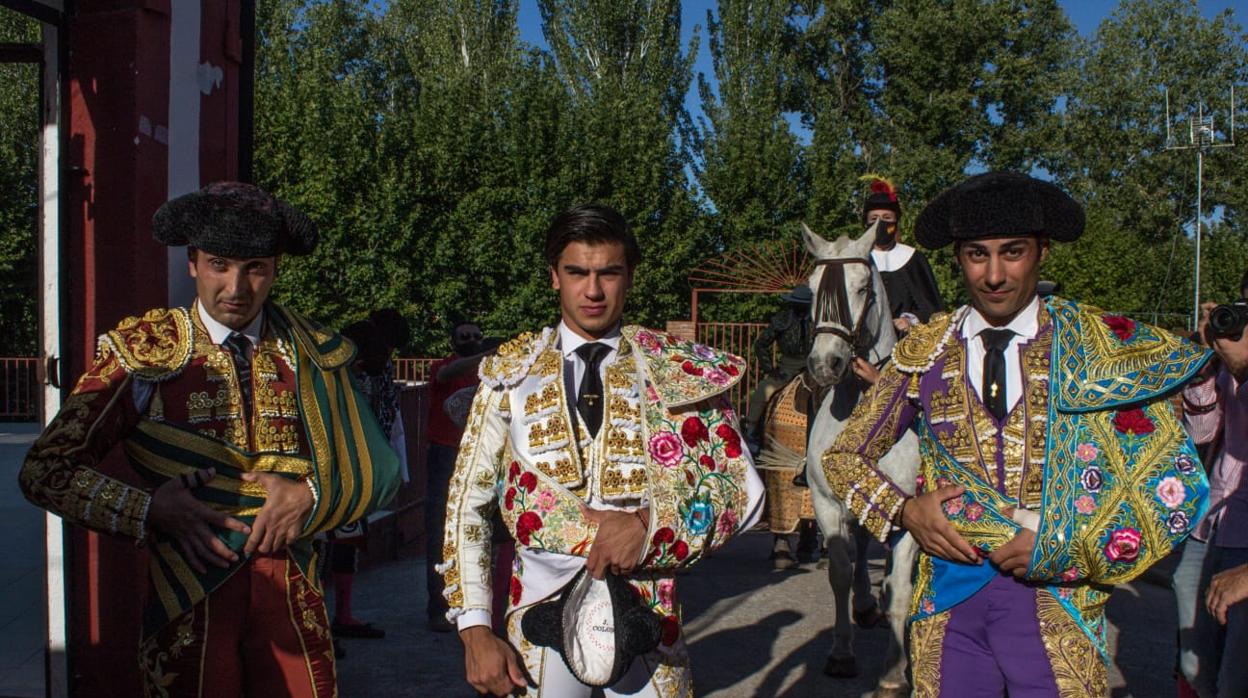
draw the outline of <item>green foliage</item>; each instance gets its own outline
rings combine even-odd
[[[38,347],[37,289],[38,205],[37,161],[39,150],[39,69],[36,64],[0,64],[0,190],[5,194],[0,199],[0,321],[5,329],[0,338],[0,356],[34,356]],[[0,43],[37,43],[39,38],[38,24],[12,11],[0,10]]]

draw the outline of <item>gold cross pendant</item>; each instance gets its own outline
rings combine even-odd
[[[582,396],[591,407],[595,403],[599,396],[595,394],[585,394]]]

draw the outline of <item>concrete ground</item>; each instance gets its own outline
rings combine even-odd
[[[720,698],[764,696],[869,696],[882,669],[887,630],[859,631],[855,641],[861,675],[853,680],[825,678],[821,670],[831,643],[831,594],[825,571],[810,564],[789,572],[771,572],[768,558],[770,535],[750,532],[679,580],[694,668],[696,695]],[[423,559],[413,557],[365,570],[355,583],[355,615],[388,630],[384,640],[348,640],[345,645],[348,654],[338,667],[343,698],[382,696],[439,696],[471,698],[476,694],[463,682],[463,653],[455,635],[434,633],[425,628]],[[1169,589],[1144,581],[1119,588],[1110,604],[1113,696],[1168,698],[1176,695],[1172,673],[1175,623],[1173,598]],[[878,559],[872,573],[877,582],[881,571]]]
[[[809,565],[784,573],[772,572],[767,558],[771,536],[758,532],[744,535],[682,577],[679,583],[694,666],[696,695],[720,698],[762,696],[868,696],[882,668],[887,630],[860,631],[855,643],[861,675],[853,680],[828,679],[820,672],[831,641],[831,595],[825,571]],[[340,687],[343,698],[402,697],[475,697],[464,681],[462,649],[456,635],[433,633],[426,628],[423,558],[411,550],[401,559],[371,566],[362,571],[355,584],[355,615],[387,630],[384,640],[345,640],[347,655],[339,664]],[[16,470],[35,435],[35,425],[0,424],[0,513],[9,541],[0,569],[0,698],[32,698],[43,695],[43,516],[17,492]],[[1172,675],[1175,619],[1172,592],[1154,583],[1139,582],[1119,588],[1110,604],[1114,696],[1166,698],[1176,695]],[[876,559],[872,575],[878,582],[881,561]]]
[[[44,581],[44,516],[42,511],[27,503],[18,489],[17,471],[25,454],[39,431],[35,423],[0,423],[0,515],[7,541],[4,556],[0,557],[0,639],[0,696],[7,698],[36,698],[44,695],[44,643],[45,611],[43,587]]]

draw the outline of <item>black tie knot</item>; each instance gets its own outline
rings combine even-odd
[[[245,359],[248,357],[250,348],[250,341],[246,336],[239,332],[231,332],[226,338],[222,344],[225,347],[230,350],[236,359]]]
[[[1016,333],[1008,329],[986,329],[979,332],[986,351],[1004,351]]]
[[[586,363],[587,371],[596,369],[602,360],[611,349],[609,345],[597,342],[592,342],[581,345],[574,352]]]

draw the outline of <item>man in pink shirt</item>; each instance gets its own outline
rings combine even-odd
[[[1210,485],[1209,511],[1192,534],[1173,578],[1180,623],[1180,672],[1194,693],[1204,698],[1215,696],[1248,696],[1248,664],[1241,660],[1248,655],[1248,604],[1241,602],[1248,598],[1248,483],[1244,479],[1248,458],[1248,331],[1228,338],[1207,330],[1209,315],[1214,303],[1205,304],[1199,335],[1218,356],[1183,390],[1185,425],[1195,444],[1205,446]],[[1248,274],[1244,276],[1241,292],[1248,299]]]

